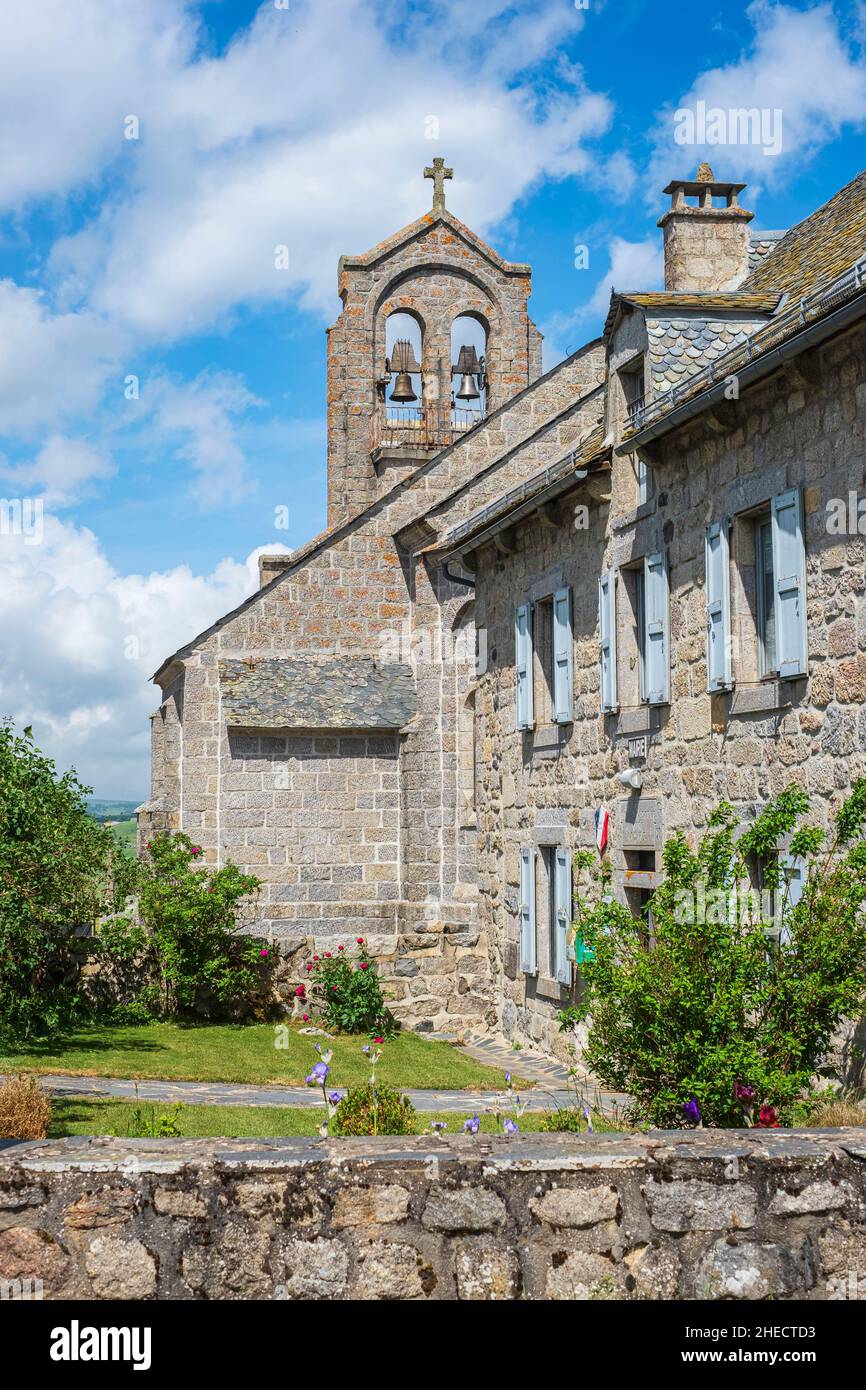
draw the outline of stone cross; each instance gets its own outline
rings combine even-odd
[[[444,180],[453,178],[453,168],[445,168],[443,157],[435,157],[433,163],[433,167],[427,166],[424,171],[424,177],[434,181],[434,192],[432,212],[445,211],[445,201]]]

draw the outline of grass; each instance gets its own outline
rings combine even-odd
[[[366,1082],[370,1068],[360,1049],[368,1039],[358,1036],[343,1036],[328,1040],[301,1034],[295,1025],[287,1029],[288,1047],[275,1049],[275,1030],[272,1024],[235,1025],[158,1023],[149,1025],[96,1025],[83,1027],[59,1037],[0,1052],[0,1074],[22,1071],[135,1079],[152,1079],[287,1085],[302,1084],[316,1058],[314,1043],[333,1048],[332,1081],[338,1087]],[[384,1056],[377,1072],[382,1082],[402,1089],[496,1090],[503,1086],[503,1072],[475,1061],[446,1042],[430,1040],[408,1031],[383,1045]]]
[[[146,1126],[155,1130],[164,1115],[174,1120],[182,1137],[266,1138],[296,1136],[317,1137],[323,1109],[197,1105],[183,1105],[178,1112],[168,1103],[136,1102],[64,1097],[52,1099],[53,1116],[49,1134],[53,1139],[70,1135],[116,1135],[123,1138],[131,1133],[133,1111],[140,1108]],[[481,1133],[500,1133],[493,1116],[481,1114],[477,1107],[467,1104],[465,1114],[417,1112],[416,1133],[429,1135],[432,1121],[444,1121],[447,1125],[446,1135],[461,1132],[463,1121],[471,1114],[479,1113]],[[539,1132],[541,1113],[528,1113],[519,1120],[521,1132]],[[597,1118],[594,1122],[597,1130],[608,1128]]]

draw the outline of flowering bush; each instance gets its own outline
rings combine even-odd
[[[255,1010],[270,963],[257,939],[242,934],[242,904],[251,900],[260,882],[231,863],[212,871],[203,865],[203,851],[184,834],[160,834],[148,844],[145,877],[140,896],[140,916],[151,946],[154,978],[142,991],[142,998],[156,1016],[164,1017],[193,1012],[210,1017],[236,1017]]]
[[[364,937],[357,937],[354,949],[347,950],[341,943],[335,950],[315,954],[305,967],[306,984],[299,986],[295,993],[301,1004],[312,1003],[329,1029],[354,1034],[365,1033],[392,1039],[399,1026],[384,1001],[375,965],[370,957]]]
[[[776,1127],[828,1058],[834,1033],[845,1016],[857,1016],[866,1001],[866,842],[866,781],[859,780],[837,814],[832,842],[825,846],[821,829],[797,827],[810,802],[796,786],[784,792],[738,837],[735,810],[723,803],[712,816],[701,845],[693,852],[680,833],[667,842],[664,853],[665,878],[651,899],[652,945],[648,944],[648,925],[606,895],[593,902],[579,902],[575,930],[596,954],[581,967],[586,989],[578,1010],[591,1024],[583,1060],[604,1083],[634,1096],[636,1118],[664,1127],[688,1124]],[[802,895],[792,894],[781,846],[802,867]],[[750,869],[760,863],[763,888],[774,896],[767,907],[749,888]],[[592,861],[578,855],[579,868]]]

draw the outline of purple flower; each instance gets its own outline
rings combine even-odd
[[[506,1117],[503,1121],[503,1128],[504,1132],[510,1135],[519,1133],[519,1127],[513,1119]]]
[[[511,1082],[511,1073],[506,1071],[505,1076],[505,1081],[509,1086]]]
[[[733,1094],[735,1099],[741,1101],[752,1101],[755,1096],[755,1091],[754,1087],[737,1082],[735,1082],[733,1088]]]
[[[687,1120],[696,1125],[700,1122],[701,1116],[700,1108],[697,1099],[693,1096],[689,1101],[684,1104],[683,1109],[684,1114]]]
[[[372,1050],[369,1044],[365,1044],[367,1045],[363,1045],[361,1049],[363,1053],[368,1055]]]
[[[311,1072],[305,1079],[307,1085],[324,1085],[331,1069],[323,1062],[318,1062],[313,1067]]]
[[[584,1105],[582,1109],[583,1116],[588,1124],[588,1133],[594,1133],[594,1130],[591,1117],[591,1113],[588,1106]]]
[[[478,1133],[480,1125],[480,1121],[478,1115],[476,1114],[469,1118],[465,1121],[462,1127],[464,1132],[470,1133],[474,1135]]]
[[[444,1131],[447,1127],[447,1123],[439,1121],[433,1121],[430,1126],[432,1130],[437,1132]]]
[[[327,1097],[328,1101],[333,1105],[338,1105],[343,1099],[342,1095],[337,1091],[331,1091]]]

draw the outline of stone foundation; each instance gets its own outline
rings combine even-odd
[[[866,1129],[824,1131],[713,1131],[482,1139],[278,1140],[126,1140],[86,1138],[14,1144],[0,1151],[0,1282],[41,1280],[44,1297],[54,1299],[642,1299],[866,1299]]]

